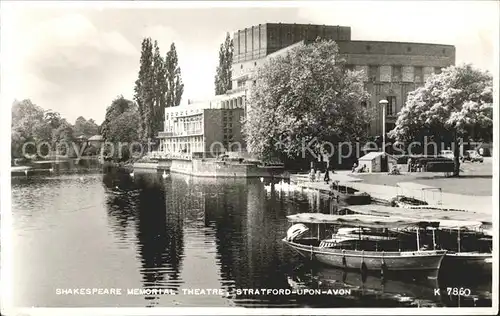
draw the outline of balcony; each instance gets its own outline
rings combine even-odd
[[[161,138],[172,137],[172,134],[174,133],[170,132],[158,132],[158,138]]]
[[[240,92],[244,92],[246,89],[246,87],[244,86],[240,87],[238,87],[227,91],[225,94],[227,95],[234,94]]]

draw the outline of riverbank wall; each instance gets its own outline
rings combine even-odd
[[[250,163],[231,161],[224,161],[213,159],[194,158],[190,160],[186,159],[181,159],[161,160],[154,162],[140,162],[134,163],[134,169],[146,170],[169,171],[173,173],[185,174],[200,177],[220,177],[243,178],[257,178],[261,177],[268,178],[288,178],[287,174],[282,166],[262,166],[254,163]]]

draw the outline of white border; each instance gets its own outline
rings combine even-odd
[[[424,315],[438,313],[443,315],[462,314],[498,314],[498,249],[499,245],[498,232],[494,235],[493,241],[494,247],[493,259],[492,308],[454,308],[450,307],[440,308],[352,308],[318,309],[304,308],[286,309],[272,308],[268,309],[258,308],[254,309],[228,307],[218,308],[186,308],[182,307],[166,308],[27,308],[13,310],[11,290],[12,282],[9,272],[12,267],[11,259],[12,250],[10,242],[11,236],[10,147],[10,133],[11,117],[10,108],[13,98],[5,88],[8,80],[2,71],[1,75],[0,138],[0,144],[4,150],[0,158],[0,182],[1,236],[2,243],[1,248],[1,301],[2,313],[8,314],[51,315],[161,315],[169,314],[190,315],[233,315],[238,314],[255,315],[266,314],[273,315],[294,314],[301,315],[322,314],[326,315],[347,314],[372,314],[376,315],[401,314]],[[28,6],[35,8],[92,8],[96,9],[113,8],[178,8],[237,7],[288,7],[321,6],[322,8],[337,4],[341,1],[313,1],[309,2],[301,1],[278,2],[272,1],[252,2],[244,1],[238,2],[218,1],[186,1],[165,2],[149,1],[140,2],[132,1],[106,1],[102,2],[94,1],[16,1],[8,2],[2,1],[1,6],[2,31],[0,48],[1,66],[9,62],[9,58],[6,54],[4,49],[5,37],[14,34],[4,31],[9,28],[8,20],[10,10]],[[493,218],[494,228],[498,229],[499,225],[498,176],[499,129],[498,125],[499,105],[499,58],[500,52],[498,39],[500,35],[498,28],[493,39],[495,43],[496,68],[493,74],[494,80],[494,137],[493,168]]]

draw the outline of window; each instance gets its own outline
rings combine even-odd
[[[407,52],[411,52],[412,50],[412,49],[409,45],[407,48]]]
[[[397,65],[392,67],[392,82],[401,82],[402,80],[402,66]]]
[[[375,65],[370,65],[368,71],[368,77],[369,81],[375,82],[379,81],[379,76],[378,71],[379,73],[379,67]]]
[[[388,116],[392,116],[396,115],[396,97],[394,96],[388,96],[387,99],[388,103],[386,106],[386,115]]]
[[[417,83],[422,83],[423,81],[423,67],[415,67],[414,70],[414,81]]]
[[[434,71],[436,74],[440,74],[442,72],[441,68],[442,69],[441,67],[436,67],[435,66]]]
[[[243,64],[241,64],[240,69],[243,69]]]
[[[369,51],[371,50],[371,46],[370,45],[366,45],[366,50]]]

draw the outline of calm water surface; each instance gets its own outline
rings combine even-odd
[[[17,307],[150,307],[195,306],[296,307],[436,306],[491,306],[491,280],[473,281],[453,279],[457,286],[468,286],[473,294],[469,297],[434,296],[434,289],[456,286],[443,278],[420,281],[403,278],[383,280],[377,277],[306,264],[280,241],[289,226],[285,216],[301,212],[330,212],[330,202],[315,192],[303,191],[282,192],[274,187],[268,189],[260,180],[234,179],[207,179],[176,175],[166,180],[156,173],[136,173],[132,179],[128,173],[117,170],[103,174],[63,174],[12,178],[12,195],[14,230],[14,300]],[[235,289],[257,289],[261,288],[280,289],[351,289],[350,296],[310,295],[286,296],[237,295]],[[121,288],[123,295],[56,295],[57,288]],[[179,295],[127,295],[127,289],[149,289],[153,288],[171,289]],[[183,295],[182,289],[225,289],[231,295]]]

